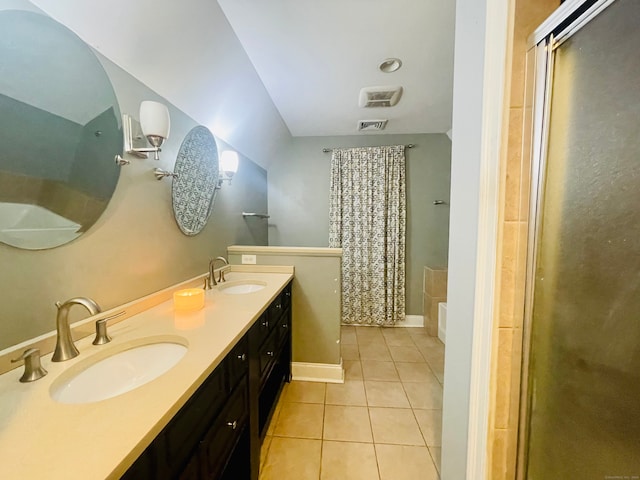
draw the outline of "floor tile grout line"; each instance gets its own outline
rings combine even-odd
[[[411,411],[419,430],[424,443],[424,448],[426,448],[432,463],[437,473],[439,479],[441,478],[439,469],[437,467],[436,460],[432,451],[432,448],[438,448],[429,446],[424,434],[417,419],[415,411],[416,410],[411,403],[405,390],[404,383],[400,378],[399,372],[396,364],[396,360],[391,357],[402,386],[403,390],[409,401]],[[433,375],[441,386],[443,386],[430,362],[422,352],[413,337],[411,339],[415,347],[422,357],[432,375]],[[382,408],[395,408],[393,407],[379,407]],[[428,410],[440,410],[438,409],[425,409]],[[376,451],[376,461],[377,459],[377,448]],[[363,372],[363,382],[364,380],[364,370]],[[376,444],[374,439],[374,449]],[[379,474],[381,478],[381,473],[379,470]],[[420,383],[427,383],[425,382],[417,382]],[[386,337],[385,340],[385,345],[386,343]],[[387,343],[387,348],[389,347]],[[366,395],[366,388],[365,393]]]
[[[344,443],[348,444],[353,443],[372,445],[385,445],[400,446],[423,447],[429,449],[442,448],[438,446],[432,446],[421,444],[398,443],[379,441],[377,442],[373,441],[371,442],[359,440],[327,439],[305,437],[297,436],[293,437],[278,435],[274,435],[273,438],[285,439],[290,440],[304,440],[325,442]]]
[[[417,410],[409,401],[409,407],[412,411],[412,414],[421,434],[424,445],[411,445],[418,447],[423,447],[427,448],[431,461],[436,469],[438,477],[440,479],[440,473],[435,465],[435,454],[433,450],[438,447],[428,445],[417,419],[415,411]],[[325,383],[323,410],[322,429],[321,448],[319,475],[320,479],[322,475],[322,465],[324,440],[324,425],[326,416],[327,396],[327,384]],[[361,377],[353,380],[360,380],[364,386],[365,381],[362,363],[362,359],[359,354],[359,343],[358,346],[358,357],[355,361],[359,362]],[[378,474],[381,479],[380,465],[378,459],[378,452],[374,445],[381,445],[387,443],[377,442],[374,439],[373,444],[378,470]],[[396,360],[391,358],[395,370],[398,375],[398,380],[402,385],[401,387],[406,396],[405,383],[400,378]],[[368,398],[365,387],[364,395],[365,394],[366,407],[369,414],[369,423],[373,439],[373,431],[370,413],[371,408],[368,404]],[[429,370],[439,382],[439,380],[434,369],[420,350],[422,358],[424,358]],[[406,407],[374,407],[379,408],[401,409],[406,410]],[[388,351],[390,352],[386,337],[381,334]],[[365,442],[343,441],[346,443],[367,443]],[[346,407],[359,406],[357,405],[343,405]],[[387,445],[405,445],[403,444],[395,444],[391,443]],[[424,410],[441,410],[439,409],[421,409]],[[408,382],[411,383],[426,383],[424,382]],[[291,402],[294,403],[308,403],[306,402]],[[338,442],[341,440],[330,440]],[[415,346],[415,340],[412,339],[413,342]],[[297,438],[295,437],[285,437],[288,438]]]
[[[380,465],[378,459],[378,453],[375,447],[375,435],[371,418],[371,408],[369,405],[369,401],[365,384],[364,375],[364,369],[362,370],[363,376],[363,386],[367,411],[367,415],[369,422],[369,426],[371,433],[372,443],[374,451],[374,455],[376,460],[376,467],[378,474],[378,478],[381,479],[382,475],[380,469]]]
[[[260,463],[260,470],[262,470],[263,466],[266,465],[266,464],[268,460],[269,454],[272,444],[273,437],[272,437],[267,448],[267,450],[264,455],[264,457]],[[261,449],[264,442],[264,440],[263,438],[263,442],[261,445]],[[265,438],[266,440],[266,436],[265,434]]]
[[[438,475],[438,479],[440,479],[440,470],[437,465],[434,455],[432,452],[432,448],[437,448],[435,447],[428,447],[428,452],[434,466]]]
[[[318,474],[318,480],[322,479],[322,466],[323,462],[324,444],[324,431],[326,415],[326,401],[327,389],[327,385],[325,382],[324,395],[323,411],[322,422],[321,441],[320,448],[320,454]]]

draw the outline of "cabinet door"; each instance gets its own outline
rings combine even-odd
[[[200,457],[196,454],[191,459],[187,466],[180,475],[179,478],[181,480],[200,480],[202,477]]]
[[[244,429],[234,451],[225,468],[219,480],[249,480],[251,477],[251,463],[247,457],[250,447],[250,432],[247,424]]]
[[[161,454],[161,460],[167,464],[161,470],[169,473],[169,475],[162,475],[157,478],[174,478],[183,470],[196,449],[200,440],[203,436],[223,405],[227,395],[223,362],[207,379],[180,411],[176,415],[160,435],[157,441]]]
[[[200,450],[203,478],[217,478],[225,467],[227,462],[247,424],[248,412],[248,393],[247,382],[243,381],[238,386],[230,398],[223,411],[204,438]],[[248,462],[249,452],[248,450],[243,454]]]
[[[121,480],[144,480],[149,479],[149,480],[157,478],[155,472],[155,466],[156,462],[155,453],[156,453],[153,444],[147,448],[121,478]]]

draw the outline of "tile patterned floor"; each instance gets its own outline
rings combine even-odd
[[[285,386],[268,429],[261,453],[261,480],[439,480],[442,412],[442,388],[444,364],[444,345],[436,338],[428,336],[421,328],[387,328],[342,326],[342,354],[345,371],[345,384],[318,383],[294,381]]]

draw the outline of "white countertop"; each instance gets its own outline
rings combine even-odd
[[[172,301],[167,301],[109,327],[112,343],[100,346],[92,345],[93,336],[75,342],[81,354],[72,360],[58,363],[51,362],[51,353],[41,358],[48,375],[34,382],[21,384],[18,380],[23,371],[22,367],[0,375],[0,479],[92,479],[119,478],[150,443],[250,327],[293,276],[293,268],[273,268],[271,273],[263,266],[252,272],[231,271],[226,274],[227,283],[252,279],[266,282],[266,287],[258,292],[240,295],[226,295],[216,288],[206,292],[204,309],[190,313],[174,312]],[[188,351],[176,366],[158,378],[129,392],[113,398],[89,404],[60,404],[51,399],[49,392],[52,384],[60,374],[95,355],[102,357],[108,349],[119,350],[146,337],[171,340],[180,337],[180,342],[188,344]]]

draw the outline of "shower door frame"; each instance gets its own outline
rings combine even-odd
[[[522,132],[531,136],[531,163],[528,236],[524,307],[523,335],[519,418],[518,423],[518,439],[516,465],[516,480],[526,480],[528,458],[529,428],[531,408],[531,399],[529,395],[529,372],[535,277],[542,211],[549,140],[549,130],[550,110],[553,91],[554,52],[562,44],[616,0],[567,0],[529,37],[526,69],[536,68],[531,77],[532,85],[525,85],[525,95],[533,88],[532,123],[532,132]],[[532,60],[536,61],[534,65],[530,64]]]

